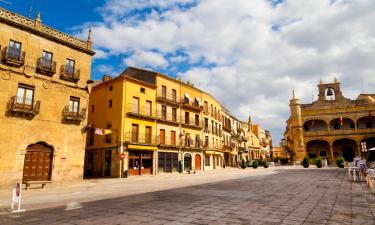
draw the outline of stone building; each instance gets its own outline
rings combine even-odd
[[[89,90],[88,80],[90,79],[91,61],[93,55],[91,39],[83,41],[42,24],[40,14],[33,20],[0,8],[0,49],[1,53],[0,72],[0,186],[9,186],[16,181],[31,182],[47,182],[77,179],[82,178],[85,147],[86,110],[88,102]]]
[[[285,140],[284,149],[293,153],[292,158],[300,162],[306,156],[313,159],[319,156],[327,158],[328,162],[332,164],[338,156],[342,156],[348,161],[352,161],[353,157],[363,155],[368,155],[367,150],[375,146],[375,132],[374,119],[371,113],[375,113],[375,94],[360,94],[357,99],[353,100],[344,97],[341,91],[339,82],[335,79],[334,83],[324,83],[320,82],[318,86],[319,94],[318,100],[308,104],[301,104],[294,94],[290,102],[291,115],[287,121],[287,126],[284,134]]]

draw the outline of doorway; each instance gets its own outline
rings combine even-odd
[[[51,147],[44,143],[36,143],[38,144],[29,145],[26,150],[23,172],[23,182],[32,181],[51,181],[53,151]]]
[[[134,151],[129,151],[129,174],[132,175],[143,175],[152,174],[152,167],[153,163],[152,156],[152,151],[142,151],[132,150]]]
[[[201,170],[201,157],[198,153],[196,156],[195,154],[195,170]]]

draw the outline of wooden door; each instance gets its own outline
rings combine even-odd
[[[37,143],[39,144],[32,145],[28,147],[25,157],[23,173],[23,182],[30,181],[49,181],[51,178],[51,173],[53,152],[51,148],[41,143]]]
[[[177,145],[176,144],[176,132],[175,131],[171,131],[171,137],[170,144],[173,146]]]
[[[165,130],[164,129],[160,129],[160,144],[163,145],[165,144]]]
[[[195,170],[201,170],[201,156],[197,154],[196,156],[195,154]]]
[[[152,156],[152,152],[150,151],[141,151],[141,169],[140,174],[143,175],[148,174],[152,174],[152,167],[153,163]]]
[[[138,151],[130,151],[129,154],[129,175],[140,175],[140,168],[141,164],[140,159],[140,152]]]
[[[150,126],[146,126],[145,129],[145,143],[151,143],[151,137],[152,133],[151,128]]]
[[[132,142],[138,142],[139,128],[140,127],[136,124],[132,124],[132,128],[131,139]]]

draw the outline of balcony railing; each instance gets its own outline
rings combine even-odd
[[[231,130],[231,126],[223,126],[223,130],[230,133],[232,129]]]
[[[171,93],[163,93],[160,89],[157,93],[157,100],[160,101],[169,103],[174,105],[178,105],[179,103],[179,96],[177,94],[175,95]]]
[[[2,57],[3,62],[11,65],[19,67],[25,64],[25,52],[21,51],[20,50],[7,47],[3,48]]]
[[[38,114],[39,114],[41,101],[38,101],[30,100],[22,98],[23,97],[14,96],[9,100],[7,108],[9,110],[8,111],[13,113],[25,115],[29,117],[32,117]]]
[[[64,107],[62,114],[64,120],[68,122],[77,123],[79,123],[83,121],[86,117],[86,109],[84,108],[79,111],[79,110],[76,112],[72,111],[70,106],[65,106],[67,107]]]
[[[185,138],[184,141],[183,147],[188,148],[202,148],[204,147],[203,142],[204,141],[198,140],[194,140],[191,138]]]
[[[196,111],[201,111],[203,110],[203,106],[201,106],[198,104],[194,102],[182,101],[181,103],[181,107],[189,109]]]
[[[158,145],[162,145],[176,147],[178,146],[177,137],[176,135],[174,138],[174,140],[172,140],[172,136],[167,136],[169,135],[164,136],[164,139],[161,135],[157,136],[157,143]]]
[[[80,80],[80,72],[79,68],[78,70],[71,71],[67,70],[66,65],[62,65],[60,69],[60,78],[67,81],[76,82]]]
[[[139,133],[127,132],[124,136],[124,141],[130,143],[145,145],[157,145],[157,136],[143,133]]]
[[[304,131],[304,136],[307,137],[329,136],[337,136],[354,135],[367,134],[371,134],[375,132],[375,128],[366,128],[362,129],[348,129],[330,130],[312,131]]]
[[[181,124],[187,126],[193,127],[201,129],[203,128],[203,124],[201,119],[197,120],[194,118],[187,118],[183,116],[181,119]]]
[[[178,124],[180,121],[178,116],[176,115],[178,114],[168,113],[164,113],[163,111],[159,110],[157,110],[157,118],[160,122],[161,121],[167,122],[174,123]]]
[[[142,105],[131,104],[131,103],[126,105],[126,110],[128,115],[130,115],[144,118],[151,119],[155,119],[156,117],[156,110],[152,108]]]
[[[56,63],[57,62],[53,61],[46,60],[42,58],[38,58],[37,63],[37,71],[40,73],[47,74],[45,75],[50,75],[50,76],[56,73]]]

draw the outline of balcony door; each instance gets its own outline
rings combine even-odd
[[[44,51],[43,50],[42,57],[42,65],[43,67],[51,69],[52,67],[52,55],[53,57],[52,53]]]
[[[151,117],[152,115],[152,102],[150,101],[146,101],[146,115]]]
[[[138,142],[139,126],[136,124],[132,124],[132,128],[131,139],[132,142]]]
[[[175,146],[176,144],[176,131],[171,131],[171,145]]]
[[[133,105],[132,112],[135,113],[139,113],[139,98],[135,97],[133,97]]]
[[[163,145],[165,144],[165,130],[164,129],[160,129],[160,144]]]
[[[162,86],[162,97],[165,98],[166,98],[167,94],[166,90],[166,86]]]
[[[7,55],[8,53],[8,58],[15,60],[20,60],[21,52],[21,44],[20,42],[10,41],[9,44],[8,52]]]
[[[151,139],[152,131],[150,126],[146,126],[145,129],[145,143],[151,143]]]
[[[17,105],[21,105],[21,107],[28,108],[32,108],[33,101],[34,97],[34,88],[32,87],[20,85],[18,88],[17,95],[17,99],[16,101]]]
[[[80,101],[79,98],[74,97],[70,97],[69,108],[69,112],[74,114],[78,114],[79,110],[79,105]]]

